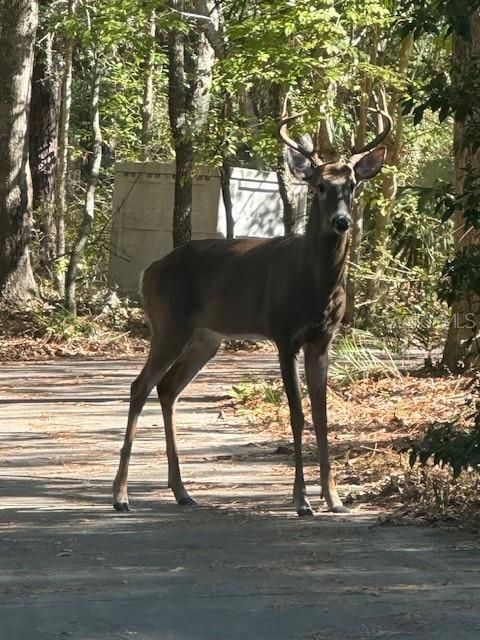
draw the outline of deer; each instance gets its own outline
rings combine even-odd
[[[129,511],[127,483],[129,462],[139,416],[148,397],[155,386],[163,414],[168,466],[168,485],[179,505],[197,504],[187,491],[182,480],[177,449],[175,407],[178,396],[216,353],[224,339],[267,339],[276,345],[283,384],[289,408],[294,450],[295,470],[293,488],[293,502],[298,516],[312,516],[314,512],[307,496],[302,460],[302,436],[305,424],[299,376],[299,351],[303,349],[305,376],[316,438],[322,494],[329,511],[339,513],[347,511],[338,494],[329,454],[327,410],[327,383],[329,348],[343,317],[345,305],[345,273],[355,191],[360,183],[377,175],[385,161],[386,147],[379,145],[390,133],[391,119],[387,113],[380,112],[385,121],[384,127],[373,140],[359,149],[353,149],[348,161],[324,161],[320,152],[290,137],[287,125],[299,115],[287,116],[284,110],[277,127],[278,138],[286,145],[289,168],[295,177],[305,182],[313,192],[304,234],[270,238],[194,240],[180,246],[148,267],[143,273],[142,286],[145,313],[151,327],[151,344],[146,363],[131,387],[127,426],[118,469],[113,485],[113,507],[120,512]]]

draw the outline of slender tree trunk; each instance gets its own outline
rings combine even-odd
[[[380,287],[385,265],[382,259],[386,246],[388,225],[390,221],[397,194],[398,185],[395,171],[383,170],[382,175],[382,190],[384,205],[378,208],[371,247],[371,255],[372,263],[376,265],[375,272],[369,283],[367,296],[373,308],[376,304],[380,293]],[[391,99],[388,107],[388,111],[395,121],[395,134],[389,136],[389,142],[387,142],[387,153],[386,164],[397,168],[400,162],[403,140],[404,122],[400,100],[401,95],[397,92]],[[402,40],[399,55],[399,66],[398,73],[400,77],[405,77],[408,68],[414,44],[413,34],[409,34]]]
[[[29,146],[28,127],[34,47],[38,16],[37,2],[32,0],[4,0],[0,5],[0,53],[2,61],[0,69],[0,278],[0,297],[13,304],[22,305],[36,295],[36,286],[32,271],[28,249],[31,225],[32,189],[29,162]]]
[[[32,93],[30,117],[30,163],[32,175],[33,197],[33,208],[41,231],[39,263],[45,273],[50,273],[50,267],[55,255],[55,227],[53,211],[55,178],[57,166],[58,146],[58,133],[60,92],[59,71],[54,59],[53,46],[54,34],[46,34],[41,45],[36,48],[32,81]]]
[[[346,307],[343,322],[351,326],[355,323],[356,315],[356,272],[360,262],[361,245],[363,234],[364,204],[361,198],[353,201],[352,210],[352,221],[353,221],[350,241],[348,261],[349,261],[346,283]]]
[[[168,98],[170,122],[175,150],[176,166],[173,219],[173,244],[175,248],[191,239],[193,147],[191,133],[187,117],[187,96],[185,62],[185,35],[178,29],[171,29],[168,39],[169,75],[169,94]],[[183,11],[184,5],[183,0],[171,0],[171,7],[177,11]]]
[[[191,240],[192,224],[192,198],[194,151],[192,128],[201,129],[206,123],[210,101],[210,90],[214,59],[213,50],[204,32],[196,33],[196,45],[187,50],[185,34],[179,29],[170,30],[168,41],[169,73],[169,116],[175,150],[176,164],[174,207],[173,216],[173,243],[175,247]],[[170,7],[180,13],[184,11],[184,0],[170,0]]]
[[[152,140],[152,129],[154,109],[154,84],[155,62],[155,45],[156,23],[156,13],[154,8],[151,12],[147,26],[148,27],[147,34],[148,38],[151,43],[145,59],[144,76],[144,82],[142,106],[142,120],[141,141],[142,149],[141,156],[143,160],[148,160],[150,153],[150,147]]]
[[[198,24],[206,39],[199,44],[204,50],[202,63],[199,67],[198,79],[196,91],[196,97],[198,113],[196,123],[203,127],[207,119],[210,102],[210,91],[212,80],[212,73],[215,56],[220,60],[224,59],[226,54],[224,32],[225,25],[222,5],[214,0],[193,0],[196,13],[206,17],[206,19],[200,19]],[[229,146],[226,139],[227,122],[231,115],[232,106],[229,92],[223,92],[223,106],[219,123],[219,127],[223,130],[223,138],[220,151],[222,158],[222,165],[220,169],[220,180],[223,203],[225,208],[226,224],[226,238],[234,238],[233,204],[231,194],[231,175],[232,171],[231,158],[228,151]],[[202,101],[201,95],[202,91],[208,101]]]
[[[226,219],[226,238],[234,238],[234,232],[233,205],[231,194],[231,175],[232,169],[230,159],[225,156],[220,171],[221,188],[223,201],[224,203]]]
[[[73,41],[70,36],[66,36],[63,43],[63,71],[61,85],[61,93],[58,136],[58,158],[55,182],[54,204],[56,235],[56,245],[55,254],[58,262],[55,269],[55,279],[58,292],[63,297],[65,293],[65,253],[66,249],[65,240],[65,217],[67,205],[66,199],[67,189],[69,146],[69,129],[70,119],[72,79]],[[68,16],[69,20],[73,19],[76,8],[76,0],[69,0],[68,9]]]
[[[223,102],[219,124],[219,130],[223,133],[219,139],[219,152],[222,158],[222,165],[220,168],[220,178],[222,197],[225,209],[226,223],[226,234],[227,238],[234,238],[234,232],[233,203],[232,201],[231,187],[232,161],[229,150],[230,149],[227,138],[228,134],[228,122],[231,117],[232,109],[232,102],[231,97],[228,92],[224,92],[223,97]]]
[[[297,200],[293,186],[293,177],[288,167],[287,156],[287,151],[285,145],[279,143],[279,149],[275,168],[280,197],[282,202],[283,210],[284,235],[291,235],[296,232],[297,220]],[[256,110],[262,115],[266,115],[276,121],[281,116],[285,97],[285,91],[281,85],[269,83],[265,86],[260,85],[256,87],[255,95],[256,97]]]
[[[206,126],[208,117],[211,99],[211,88],[213,76],[213,67],[215,59],[214,52],[205,34],[201,33],[198,37],[198,42],[193,57],[193,61],[190,53],[190,60],[195,64],[191,65],[191,70],[193,77],[193,93],[190,105],[192,113],[194,126],[196,130],[201,130]]]
[[[352,326],[355,322],[356,316],[356,300],[357,288],[356,284],[357,268],[359,267],[361,259],[361,247],[363,235],[364,217],[365,204],[358,194],[352,205],[352,227],[349,251],[347,278],[346,279],[346,307],[343,322]],[[364,146],[366,141],[369,101],[372,88],[372,82],[370,78],[364,78],[362,82],[362,90],[357,128],[355,133],[354,148],[360,148]],[[374,41],[374,48],[378,44]]]
[[[297,199],[294,191],[293,182],[293,177],[288,167],[285,144],[278,154],[276,172],[279,191],[283,206],[283,213],[284,235],[293,235],[297,230]]]
[[[193,183],[193,146],[190,139],[177,141],[176,146],[176,165],[174,197],[173,226],[173,246],[177,247],[191,240],[192,228],[192,205]]]
[[[471,126],[480,129],[480,111],[477,103],[470,106],[470,114],[466,121],[456,121],[454,129],[455,177],[457,208],[454,218],[455,229],[454,234],[456,252],[460,253],[472,245],[480,246],[480,231],[465,225],[464,208],[466,204],[463,197],[471,186],[480,183],[480,150],[473,152],[469,144],[470,140],[468,130]],[[443,353],[443,363],[453,372],[461,371],[469,368],[480,361],[480,298],[477,292],[457,292],[452,308],[452,316]],[[471,40],[466,42],[460,34],[455,34],[453,40],[453,66],[452,70],[453,86],[458,83],[461,89],[465,77],[469,77],[477,66],[480,54],[480,11],[476,10],[470,18]]]
[[[93,224],[95,208],[95,194],[101,165],[102,153],[102,134],[100,125],[99,104],[101,73],[101,66],[98,55],[94,54],[92,77],[91,112],[91,127],[93,148],[91,166],[87,187],[83,212],[83,220],[79,235],[72,250],[66,276],[65,287],[65,305],[69,312],[76,315],[76,277]]]

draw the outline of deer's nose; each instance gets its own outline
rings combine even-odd
[[[345,215],[338,215],[332,219],[332,224],[335,230],[339,233],[344,233],[350,228],[351,222],[351,218]]]

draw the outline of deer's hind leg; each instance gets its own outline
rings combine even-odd
[[[192,505],[196,502],[190,497],[184,486],[181,476],[177,449],[175,405],[177,397],[195,377],[209,360],[214,357],[221,343],[221,339],[218,335],[206,330],[198,330],[184,349],[180,356],[157,385],[157,391],[164,418],[168,464],[168,485],[172,490],[179,505]]]
[[[131,385],[130,401],[127,425],[124,442],[121,452],[119,467],[113,485],[113,505],[116,511],[128,511],[129,507],[127,486],[128,480],[128,469],[138,418],[151,391],[160,381],[174,361],[178,358],[190,336],[172,332],[164,331],[161,336],[153,335],[148,359],[140,374]]]

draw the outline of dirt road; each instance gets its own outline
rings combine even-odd
[[[190,508],[177,507],[166,485],[166,464],[160,411],[153,396],[145,408],[134,447],[130,475],[131,514],[116,514],[112,509],[110,492],[124,431],[129,383],[141,366],[134,362],[57,362],[41,364],[8,364],[0,366],[0,640],[125,640],[365,640],[372,639],[452,640],[480,638],[480,550],[478,540],[461,531],[379,525],[376,514],[357,511],[342,517],[323,513],[315,483],[309,491],[319,515],[304,521],[295,516],[290,502],[293,471],[287,458],[273,453],[273,447],[262,435],[229,414],[227,393],[232,384],[252,375],[264,376],[277,368],[273,355],[234,356],[220,355],[187,391],[179,406],[179,438],[186,486],[202,506]],[[313,467],[308,477],[317,478]]]

